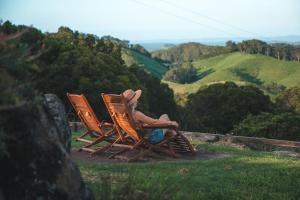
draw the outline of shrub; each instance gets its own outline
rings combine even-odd
[[[187,113],[186,121],[190,130],[225,133],[233,129],[233,126],[237,124],[244,119],[247,115],[251,114],[255,115],[261,112],[269,112],[272,110],[273,104],[268,96],[264,95],[262,91],[253,86],[238,86],[231,82],[227,82],[224,84],[217,84],[211,85],[204,89],[200,90],[196,93],[188,96],[188,101],[185,109]]]
[[[191,63],[185,63],[179,66],[176,66],[172,68],[168,71],[166,73],[164,76],[164,79],[168,81],[185,84],[183,83],[190,83],[194,82],[198,80],[197,72],[196,68],[193,67]]]
[[[293,87],[286,90],[279,94],[275,101],[276,101],[276,104],[280,111],[289,112],[294,112],[300,114],[300,87]]]
[[[245,119],[241,123],[235,127],[233,131],[235,135],[239,135],[255,137],[261,137],[277,139],[294,140],[300,140],[300,114],[290,113],[273,114],[271,113],[263,113],[256,116],[250,115]]]

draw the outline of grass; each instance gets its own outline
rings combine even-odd
[[[154,76],[160,79],[161,79],[164,74],[168,69],[163,65],[151,58],[134,51],[127,49],[123,49],[122,52],[122,58],[127,66],[129,66],[133,64],[135,64],[139,65],[143,67]]]
[[[216,152],[229,153],[230,157],[205,160],[166,162],[146,163],[94,164],[83,162],[78,162],[79,167],[84,179],[93,191],[95,195],[96,199],[190,199],[300,199],[300,193],[299,187],[300,183],[300,159],[280,157],[269,153],[253,151],[248,149],[238,149],[222,144],[217,144],[197,143],[197,148],[205,149]]]
[[[300,63],[293,61],[279,61],[274,58],[262,55],[256,54],[231,53],[229,54],[224,54],[214,57],[198,60],[191,63],[197,68],[199,76],[208,70],[212,72],[193,83],[189,84],[179,84],[167,82],[176,93],[195,93],[201,86],[226,81],[233,81],[240,85],[253,84],[259,87],[263,85],[270,84],[274,82],[288,87],[296,86],[300,86]]]

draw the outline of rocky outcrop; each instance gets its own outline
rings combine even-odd
[[[69,124],[66,118],[66,113],[62,102],[56,95],[50,94],[45,94],[45,99],[44,103],[46,107],[51,118],[53,118],[55,124],[59,134],[58,135],[59,139],[61,143],[70,154],[71,144],[71,132],[69,126]]]
[[[0,178],[0,195],[4,199],[93,199],[93,195],[82,179],[80,172],[77,167],[72,161],[69,154],[70,148],[71,133],[67,123],[64,108],[60,100],[54,95],[49,94],[42,98],[37,98],[27,103],[4,110],[0,110],[0,147],[1,151],[0,158],[1,165]]]

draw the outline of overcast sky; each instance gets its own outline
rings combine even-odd
[[[0,0],[0,19],[5,20],[9,20],[16,24],[33,25],[43,31],[55,32],[62,25],[81,32],[95,34],[99,36],[110,35],[123,39],[134,40],[177,39],[209,38],[226,37],[253,37],[257,38],[262,37],[293,35],[300,35],[300,0],[186,0],[182,1],[176,0],[71,0]]]

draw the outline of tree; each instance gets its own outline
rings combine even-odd
[[[60,26],[62,27],[59,27],[58,32],[50,35],[56,39],[61,40],[65,42],[72,43],[74,39],[73,35],[73,31],[69,28],[64,26]]]
[[[262,113],[256,116],[250,115],[235,127],[233,131],[234,135],[240,135],[254,137],[261,137],[277,139],[291,140],[295,140],[300,141],[300,114],[288,113],[273,114],[271,113]]]
[[[261,112],[267,112],[272,111],[273,104],[268,96],[265,96],[263,92],[254,86],[238,86],[234,83],[230,82],[226,82],[225,84],[215,84],[211,85],[206,88],[188,96],[188,100],[185,109],[188,113],[186,122],[188,125],[189,130],[213,132],[227,133],[233,129],[233,126],[237,124],[244,119],[247,115],[251,114],[255,115]]]
[[[253,39],[251,40],[247,40],[243,41],[237,45],[241,52],[243,52],[252,54],[256,54],[258,53],[262,54],[266,54],[268,46],[268,44],[267,43],[260,40]]]
[[[262,88],[272,94],[276,95],[284,91],[286,88],[285,86],[274,82],[270,83],[262,85],[261,86]]]
[[[246,40],[241,42],[236,45],[231,41],[226,42],[226,47],[229,51],[233,50],[236,46],[239,51],[243,53],[256,54],[261,54],[269,56],[271,56],[278,59],[279,60],[283,59],[284,60],[294,60],[299,61],[300,59],[300,50],[299,46],[292,45],[284,43],[280,43],[268,44],[267,43],[260,40],[253,39],[251,40]]]
[[[279,94],[275,101],[277,106],[281,111],[288,112],[294,112],[300,114],[300,87],[293,87],[284,91]]]
[[[228,51],[229,52],[233,52],[238,51],[238,47],[236,43],[230,40],[226,42],[226,48]]]
[[[151,57],[151,54],[142,46],[138,44],[133,44],[135,45],[131,45],[131,49],[148,57]]]
[[[91,48],[95,45],[96,39],[96,37],[95,36],[91,34],[87,34],[85,38],[85,42],[87,46]]]
[[[5,21],[2,25],[1,23],[0,32],[3,32],[5,34],[9,34],[16,33],[18,30],[18,28],[9,21]]]
[[[177,66],[176,66],[167,71],[163,78],[164,79],[168,81],[170,81],[178,83],[182,83],[182,84],[186,83],[190,83],[194,82],[198,80],[197,69],[193,67],[192,63],[191,62],[187,62]]]

